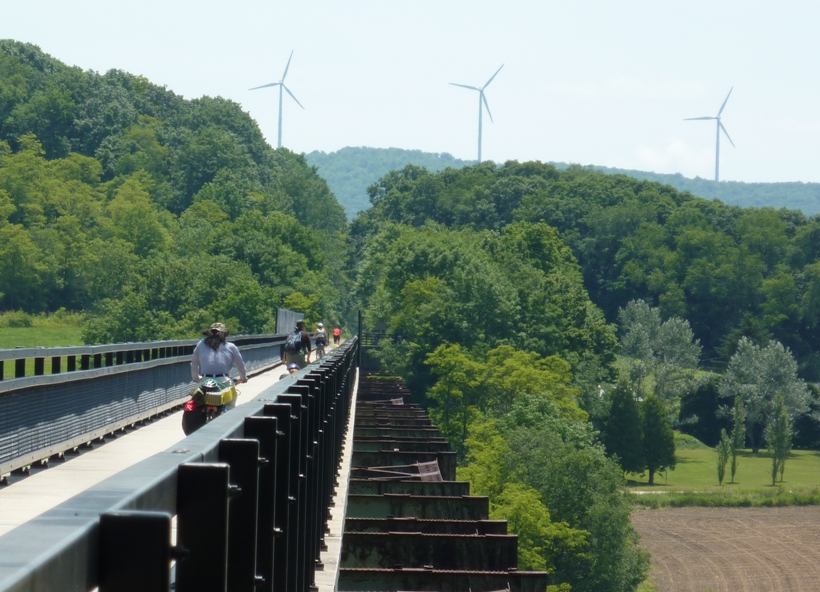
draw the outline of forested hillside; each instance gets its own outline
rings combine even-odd
[[[390,171],[401,169],[408,165],[415,165],[436,173],[448,167],[459,168],[475,164],[475,161],[459,160],[447,154],[428,153],[417,150],[387,149],[360,147],[348,147],[331,153],[315,151],[305,155],[309,164],[318,168],[319,174],[327,180],[331,189],[344,207],[349,219],[370,206],[367,196],[367,188]],[[641,180],[647,180],[669,185],[677,190],[710,200],[718,199],[727,204],[745,207],[772,207],[776,209],[784,208],[801,211],[808,216],[820,214],[820,183],[785,182],[777,183],[748,183],[732,181],[717,182],[699,177],[692,179],[679,174],[662,174],[644,171],[613,168],[600,166],[584,167],[610,175],[625,175]],[[564,170],[574,165],[560,162],[551,162],[558,170]]]
[[[698,177],[692,179],[679,174],[663,174],[644,171],[595,166],[591,169],[608,174],[625,175],[642,180],[647,180],[669,185],[680,191],[684,191],[706,199],[717,199],[727,204],[745,207],[772,207],[776,209],[784,208],[801,211],[808,216],[820,214],[820,183],[787,182],[769,183],[749,183],[733,181],[715,181]],[[549,163],[562,170],[572,165],[564,163]]]
[[[357,213],[370,207],[367,195],[367,187],[392,170],[401,169],[408,165],[419,166],[431,171],[436,172],[448,167],[459,168],[476,162],[459,160],[446,153],[429,153],[418,150],[407,150],[396,148],[385,149],[361,147],[347,147],[337,151],[329,153],[314,151],[304,155],[308,163],[318,168],[319,174],[326,179],[331,189],[344,207],[349,219],[353,219]]]
[[[795,211],[733,207],[701,199],[664,185],[618,175],[607,175],[576,166],[561,172],[549,164],[512,162],[499,166],[489,163],[435,174],[413,166],[387,175],[369,191],[373,207],[354,222],[353,237],[369,235],[389,221],[419,228],[432,222],[454,230],[503,232],[511,223],[545,223],[557,230],[578,261],[590,299],[602,309],[608,321],[616,321],[618,310],[636,298],[658,305],[663,315],[688,319],[712,366],[727,364],[741,335],[761,344],[774,338],[790,348],[799,359],[802,376],[815,381],[820,377],[820,220]]]
[[[63,309],[92,312],[85,334],[87,341],[137,340],[188,336],[217,319],[226,321],[235,333],[272,330],[277,305],[304,310],[311,316],[338,322],[346,284],[342,274],[345,213],[324,182],[298,154],[269,148],[254,121],[234,103],[217,97],[187,101],[143,78],[115,70],[102,74],[68,67],[31,45],[6,40],[0,42],[0,308],[33,312]]]

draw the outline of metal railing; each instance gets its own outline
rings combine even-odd
[[[35,368],[42,368],[47,357],[59,367],[62,360],[68,361],[69,372],[21,377],[0,382],[0,479],[12,471],[40,462],[128,426],[160,414],[184,403],[191,387],[190,356],[198,340],[187,340],[63,348],[35,348],[15,350],[0,350],[0,359],[15,360],[15,366],[22,366],[27,358],[35,357]],[[231,340],[240,347],[248,372],[258,371],[279,363],[286,336],[282,335],[239,336]]]
[[[85,371],[180,356],[190,356],[199,339],[107,344],[105,345],[0,349],[0,393],[18,387],[22,383],[8,382],[28,377],[55,375],[65,372]],[[229,337],[229,341],[236,343],[239,347],[264,343],[285,338],[288,332],[284,333]],[[3,381],[6,363],[14,365],[14,377]],[[29,360],[33,361],[33,373],[27,371]]]
[[[326,358],[265,390],[258,398],[219,417],[167,451],[140,462],[0,537],[0,592],[47,590],[67,590],[85,592],[98,587],[101,592],[168,592],[173,582],[176,592],[277,591],[299,592],[316,589],[314,578],[322,549],[355,377],[358,339],[352,338]],[[172,545],[172,518],[176,515],[176,542]]]

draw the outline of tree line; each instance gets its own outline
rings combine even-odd
[[[5,310],[51,311],[63,308],[90,313],[84,334],[87,343],[187,337],[216,319],[224,320],[234,332],[256,333],[274,330],[276,306],[305,311],[310,319],[342,322],[347,309],[344,252],[345,214],[321,177],[298,154],[269,148],[254,121],[236,104],[216,97],[187,101],[145,79],[115,70],[102,74],[70,68],[28,44],[0,40],[0,307]]]

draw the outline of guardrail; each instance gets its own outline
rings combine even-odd
[[[68,372],[21,377],[0,382],[0,481],[12,471],[38,463],[123,428],[163,413],[185,402],[191,386],[190,356],[198,340],[185,340],[62,348],[31,348],[15,350],[0,350],[0,360],[15,360],[15,366],[24,366],[25,360],[34,357],[35,367],[42,369],[47,357],[59,368],[63,359],[68,361]],[[279,362],[286,335],[237,336],[231,340],[239,346],[249,372],[259,371]],[[78,359],[81,367],[76,369]]]
[[[258,398],[219,417],[169,450],[143,461],[0,537],[0,592],[54,590],[117,592],[168,592],[173,580],[176,592],[277,591],[301,592],[315,589],[314,576],[319,564],[355,377],[358,339],[354,337],[321,361],[268,388]],[[172,518],[176,515],[176,541],[172,545]]]
[[[46,360],[50,361],[49,374],[95,369],[179,356],[190,356],[199,339],[184,340],[141,342],[84,346],[20,348],[12,349],[0,349],[0,381],[4,380],[4,370],[6,362],[14,364],[14,376],[11,380],[18,380],[27,376],[27,360],[33,360],[33,376],[46,376]],[[240,346],[264,343],[286,337],[287,333],[229,337],[229,340]],[[14,387],[3,381],[0,385],[4,391]]]

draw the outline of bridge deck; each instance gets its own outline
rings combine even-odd
[[[117,438],[101,443],[97,441],[93,449],[81,449],[77,455],[66,455],[66,460],[55,464],[53,460],[49,468],[32,468],[29,476],[22,478],[13,476],[9,485],[0,487],[0,536],[111,476],[153,455],[166,450],[185,437],[181,427],[181,411],[177,411],[143,426],[120,434]],[[264,390],[279,380],[285,366],[280,365],[250,378],[249,383],[239,386],[238,405],[252,400]]]

